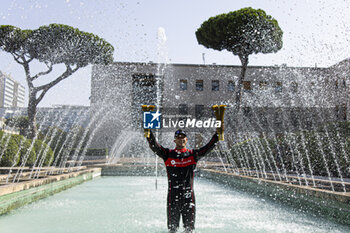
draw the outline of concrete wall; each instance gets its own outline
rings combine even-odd
[[[104,176],[155,176],[155,166],[145,165],[125,165],[117,164],[115,165],[103,165],[99,167],[103,170],[101,170],[101,175]],[[158,168],[158,176],[166,176],[166,172],[165,167],[160,165]]]
[[[11,184],[0,186],[0,215],[7,213],[13,209],[20,207],[27,204],[46,197],[67,189],[84,182],[85,181],[93,179],[93,178],[101,175],[101,169],[97,168],[93,168],[68,174],[59,175],[46,178],[42,179],[32,180],[25,182]]]
[[[279,203],[302,212],[308,212],[318,217],[330,219],[331,220],[346,225],[350,225],[350,193],[337,193],[325,190],[315,189],[310,187],[287,184],[275,181],[271,181],[254,178],[235,175],[231,173],[227,173],[208,169],[201,169],[201,175],[206,178],[233,188],[236,190],[244,191],[271,201]]]

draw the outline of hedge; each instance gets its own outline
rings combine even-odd
[[[21,154],[19,166],[20,165],[26,160],[25,162],[25,166],[34,166],[34,164],[36,160],[36,152],[33,147],[31,149],[29,153],[29,150],[32,145],[32,140],[28,139],[27,139],[24,144],[21,150]]]
[[[50,147],[45,143],[40,140],[36,139],[33,146],[32,144],[32,140],[28,139],[21,135],[12,135],[6,134],[2,131],[0,131],[0,166],[2,167],[21,166],[24,162],[24,166],[31,166],[35,165],[37,166],[45,151],[46,155],[43,165],[47,166],[51,164],[53,159],[53,153]]]
[[[14,165],[16,166],[19,162],[20,156],[16,156],[18,151],[19,151],[19,147],[18,143],[15,138],[11,135],[2,134],[1,136],[0,147],[0,166],[5,167],[10,167]]]
[[[254,138],[239,144],[232,147],[228,159],[230,163],[239,168],[245,168],[262,171],[262,170],[275,172],[280,171],[285,171],[288,173],[296,173],[310,175],[330,176],[335,177],[350,177],[350,122],[339,122],[335,123],[330,123],[313,131],[301,131],[296,133],[292,133],[276,138]]]
[[[52,149],[47,144],[40,140],[36,140],[34,144],[34,149],[38,157],[36,166],[43,165],[43,166],[47,166],[51,164],[53,162],[54,156]],[[43,163],[41,165],[40,163],[43,159]]]

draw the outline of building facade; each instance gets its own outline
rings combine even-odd
[[[23,86],[8,75],[3,74],[0,70],[0,106],[1,108],[14,107],[24,107],[25,105],[25,90],[24,86]]]
[[[117,122],[122,122],[121,127],[142,121],[140,104],[155,104],[162,107],[163,111],[173,111],[172,114],[189,115],[196,118],[205,117],[213,117],[211,106],[217,104],[226,104],[228,107],[225,118],[225,127],[237,131],[251,129],[259,131],[259,129],[282,133],[292,128],[298,130],[317,126],[324,121],[343,120],[349,120],[349,81],[350,73],[343,67],[349,67],[348,62],[342,62],[329,68],[276,66],[249,66],[243,84],[242,106],[243,118],[248,120],[236,120],[234,102],[241,66],[180,64],[130,63],[118,62],[108,66],[94,66],[92,74],[92,90],[91,101],[92,115],[102,109],[108,109],[109,115],[101,124],[96,138],[112,137],[109,142],[114,142],[120,132]],[[197,142],[193,142],[192,146],[200,146],[207,136],[194,133]],[[141,124],[136,124],[136,130],[142,130]]]

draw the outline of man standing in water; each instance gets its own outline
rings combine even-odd
[[[186,148],[187,138],[186,133],[182,130],[177,130],[174,135],[175,149],[171,149],[165,148],[156,142],[155,138],[151,130],[150,137],[147,137],[151,150],[164,160],[168,177],[168,187],[167,210],[167,223],[169,232],[176,232],[179,226],[180,217],[181,215],[186,232],[193,232],[195,228],[195,200],[193,187],[194,171],[197,162],[209,152],[213,149],[218,141],[218,136],[216,132],[208,144],[201,148],[192,150]]]

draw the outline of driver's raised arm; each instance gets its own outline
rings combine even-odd
[[[164,159],[166,159],[168,156],[169,149],[162,147],[156,140],[151,130],[150,131],[150,137],[147,138],[147,140],[152,151],[154,152],[160,157]]]
[[[218,140],[218,135],[219,134],[215,133],[209,142],[204,146],[199,149],[195,150],[194,151],[195,157],[195,161],[198,161],[212,150],[216,145],[219,139]]]

